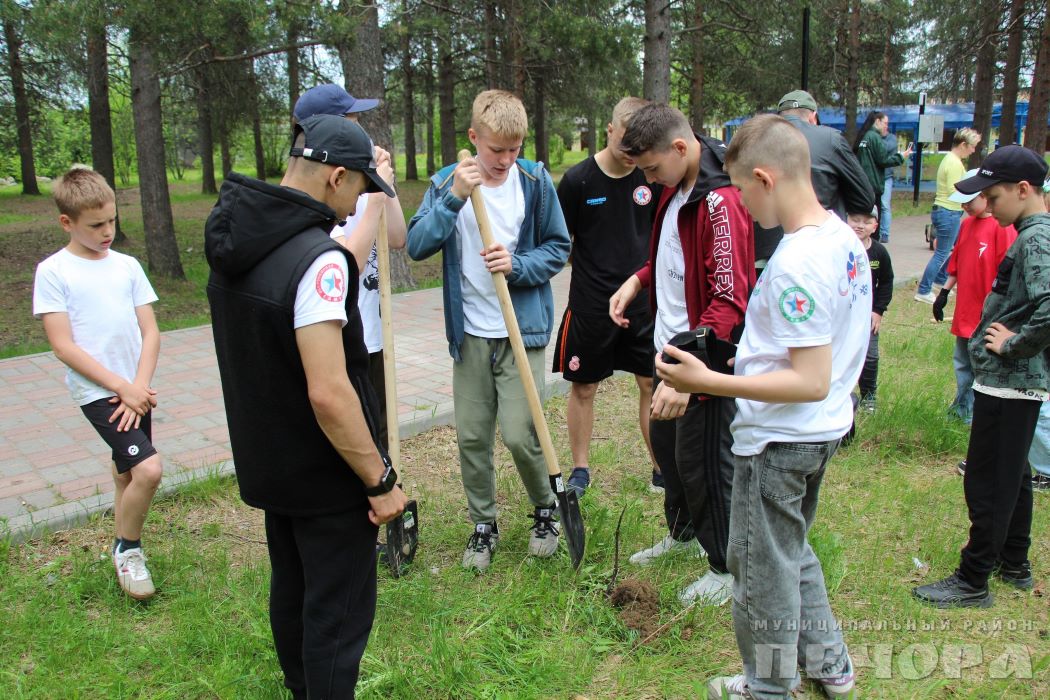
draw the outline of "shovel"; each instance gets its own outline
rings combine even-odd
[[[379,227],[376,241],[380,299],[380,309],[383,344],[384,376],[388,443],[388,455],[395,470],[403,482],[402,465],[400,461],[400,447],[395,358],[392,321],[390,269],[385,200],[383,201],[379,219]],[[418,544],[418,522],[417,501],[409,500],[402,514],[386,524],[386,544],[381,557],[389,567],[394,577],[400,577],[414,558]],[[386,199],[377,195],[375,199]]]
[[[585,530],[576,492],[566,490],[537,389],[516,318],[505,275],[497,272],[492,274],[493,282],[500,304],[517,368],[528,402],[531,415],[546,463],[551,485],[557,497],[562,530],[565,534],[572,566],[577,569],[582,561],[585,547]],[[480,232],[483,245],[487,248],[494,240],[482,193],[478,186],[472,190],[470,197]],[[470,151],[465,149],[459,152],[459,161],[472,157]]]

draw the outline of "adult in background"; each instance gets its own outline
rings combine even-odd
[[[379,411],[377,433],[384,448],[388,447],[382,327],[380,313],[377,249],[375,243],[378,232],[380,213],[385,207],[389,249],[400,249],[405,247],[407,227],[400,202],[396,194],[373,193],[360,195],[353,215],[332,229],[331,237],[352,252],[359,270],[358,283],[358,306],[369,356],[369,377],[377,396]],[[361,113],[379,106],[379,99],[355,98],[339,85],[323,84],[309,89],[300,96],[292,113],[298,122],[317,114],[341,115],[357,124]],[[386,153],[376,148],[377,155],[381,157]]]
[[[892,203],[893,181],[894,181],[893,168],[887,168],[885,172],[884,187],[881,198],[878,237],[878,241],[884,244],[889,242],[892,217],[891,207]],[[883,138],[883,143],[887,152],[897,152],[897,134],[888,132]]]
[[[871,111],[858,131],[853,148],[874,192],[877,201],[881,201],[886,181],[886,169],[901,165],[912,153],[911,147],[902,153],[897,153],[892,150],[887,150],[884,139],[889,133],[889,116],[881,111]]]
[[[635,97],[625,97],[614,107],[607,131],[607,146],[594,156],[570,168],[559,183],[558,195],[572,242],[573,271],[567,305],[558,334],[553,369],[571,383],[566,416],[574,468],[567,484],[582,495],[590,483],[589,452],[594,420],[594,397],[600,382],[618,370],[634,373],[639,390],[639,416],[641,432],[653,463],[651,490],[663,491],[663,479],[653,458],[649,430],[652,388],[653,324],[647,291],[639,294],[626,312],[627,328],[618,327],[608,315],[608,301],[624,280],[646,263],[655,211],[662,189],[659,185],[649,186],[644,175],[619,148],[629,118],[648,101]]]
[[[932,291],[933,284],[943,286],[947,278],[947,268],[949,257],[957,239],[963,212],[961,204],[950,198],[955,192],[955,184],[964,178],[966,171],[964,161],[977,150],[981,137],[979,133],[969,128],[962,128],[955,132],[952,148],[943,158],[938,168],[936,179],[936,195],[931,213],[931,219],[936,237],[936,248],[924,271],[914,299],[932,305],[938,297]]]
[[[286,173],[279,187],[230,172],[205,227],[205,253],[211,269],[207,290],[213,322],[214,339],[240,493],[246,504],[263,510],[271,567],[270,622],[285,685],[295,698],[353,698],[361,660],[374,618],[376,599],[376,543],[378,526],[400,515],[407,501],[387,460],[376,446],[376,401],[367,377],[368,361],[357,304],[357,265],[352,255],[329,237],[334,225],[353,213],[359,196],[366,191],[393,195],[390,165],[375,163],[372,141],[358,125],[339,116],[316,115],[296,125]]]
[[[811,157],[811,174],[814,190],[821,204],[844,221],[850,213],[870,213],[876,202],[875,193],[864,170],[842,134],[834,128],[818,125],[818,106],[811,94],[803,90],[795,90],[783,95],[778,104],[778,113],[800,130],[809,145]],[[756,240],[755,247],[756,265],[761,269],[783,238],[783,228],[763,229],[756,223]]]

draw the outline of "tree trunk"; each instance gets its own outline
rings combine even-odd
[[[893,61],[893,48],[892,39],[894,23],[894,13],[890,12],[884,17],[880,17],[880,21],[885,24],[885,37],[883,47],[882,69],[881,80],[881,104],[885,106],[889,106],[891,99],[891,72]]]
[[[439,124],[441,157],[443,164],[455,163],[457,154],[455,126],[455,102],[454,97],[455,77],[450,32],[439,38],[438,77]]]
[[[535,105],[534,112],[535,156],[537,161],[549,164],[550,160],[549,147],[549,141],[546,124],[545,83],[545,73],[537,70],[533,83]]]
[[[406,163],[405,180],[418,180],[418,174],[416,160],[417,147],[416,143],[414,101],[414,72],[412,64],[411,45],[407,24],[408,20],[408,0],[402,0],[402,26],[400,34],[402,69],[404,82],[403,109],[403,118],[405,137],[405,159]]]
[[[434,67],[433,42],[428,38],[426,44],[426,70],[424,74],[425,115],[426,123],[426,168],[428,177],[436,173],[434,128],[435,124],[434,113],[435,90],[434,79]]]
[[[594,157],[597,153],[600,128],[600,121],[598,117],[591,114],[588,118],[588,128],[587,149],[589,157]]]
[[[698,133],[704,131],[704,95],[705,63],[703,47],[704,4],[702,0],[694,0],[693,7],[692,30],[690,38],[692,68],[690,78],[689,102],[690,106],[690,119],[693,130]]]
[[[293,115],[295,105],[300,95],[300,81],[299,48],[289,48],[286,53],[288,85],[289,95],[289,113],[290,124],[294,127],[295,120]],[[299,37],[297,28],[293,26],[288,29],[287,36],[287,46],[294,46],[299,41]]]
[[[977,151],[969,157],[968,168],[977,168],[984,156],[989,150],[989,144],[996,64],[996,39],[999,17],[997,0],[988,0],[980,6],[982,14],[980,18],[980,43],[977,55],[977,68],[974,87],[975,95],[973,129],[981,134],[981,142]]]
[[[499,70],[499,57],[497,51],[496,28],[501,26],[498,21],[496,3],[492,0],[485,0],[484,5],[485,20],[484,35],[484,50],[486,85],[487,89],[494,89],[500,87]]]
[[[39,195],[40,191],[36,179],[28,97],[25,84],[21,54],[22,39],[13,19],[5,18],[3,22],[3,28],[7,50],[10,76],[15,106],[15,116],[18,144],[18,151],[21,165],[22,193],[28,195]]]
[[[223,180],[226,176],[233,168],[233,164],[230,140],[230,134],[228,126],[220,123],[219,128],[220,157],[221,163],[221,170],[220,175]]]
[[[508,4],[506,25],[510,36],[508,57],[511,67],[513,90],[524,101],[526,91],[528,74],[526,68],[526,61],[523,32],[521,28],[522,21],[520,0],[511,0]]]
[[[132,27],[129,39],[129,63],[131,76],[132,102],[142,212],[148,267],[152,273],[176,279],[185,279],[175,234],[166,176],[164,139],[162,128],[161,97],[160,85],[149,38],[141,35],[141,30]]]
[[[1046,153],[1047,144],[1047,130],[1048,108],[1050,108],[1050,0],[1048,0],[1041,36],[1038,47],[1035,69],[1033,73],[1033,85],[1029,104],[1025,134],[1024,145],[1040,154]]]
[[[645,0],[645,22],[643,76],[643,95],[645,99],[668,104],[670,96],[670,27],[671,23],[670,4],[667,0]]]
[[[385,102],[384,69],[384,60],[380,38],[378,10],[375,0],[360,0],[354,10],[359,19],[355,32],[353,44],[347,51],[341,49],[339,53],[343,65],[344,83],[346,90],[356,96],[381,100],[379,106],[374,109],[360,113],[359,123],[370,136],[375,144],[394,154],[394,149],[387,106]]]
[[[861,0],[850,0],[848,7],[849,14],[848,23],[848,40],[847,77],[845,89],[845,137],[848,142],[852,143],[856,135],[857,125],[857,108],[859,84],[860,44]]]
[[[248,74],[251,85],[251,111],[256,178],[264,181],[266,177],[265,153],[262,136],[262,123],[260,107],[258,96],[258,83],[253,60],[249,66]]]
[[[1025,6],[1025,0],[1011,0],[1007,32],[1008,39],[1006,59],[1004,70],[1001,115],[999,133],[999,144],[1006,145],[1016,143],[1018,139],[1016,124],[1016,109],[1020,67],[1023,44],[1023,30]]]
[[[109,96],[107,44],[107,33],[105,25],[93,25],[86,28],[87,72],[86,79],[89,104],[89,119],[91,138],[92,167],[105,178],[110,187],[116,190],[113,151],[113,140]],[[126,241],[127,237],[121,228],[118,209],[114,241],[118,245]]]
[[[213,124],[211,104],[211,88],[208,74],[209,66],[200,66],[197,70],[197,118],[198,147],[200,152],[201,168],[201,194],[217,194],[217,187],[214,166],[214,145]]]

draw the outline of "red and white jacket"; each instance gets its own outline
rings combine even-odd
[[[684,280],[686,304],[690,327],[709,326],[721,340],[736,342],[742,330],[747,302],[755,280],[753,219],[743,204],[738,190],[730,184],[728,175],[723,170],[725,144],[718,140],[696,134],[701,144],[700,168],[695,186],[688,199],[678,212],[678,226],[685,263]],[[650,286],[664,218],[669,202],[677,193],[677,188],[664,188],[659,202],[651,236],[649,261],[635,273],[645,288]],[[651,312],[655,315],[656,294],[649,294]]]

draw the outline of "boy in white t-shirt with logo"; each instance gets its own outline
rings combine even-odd
[[[465,569],[487,570],[498,539],[495,466],[492,460],[496,421],[534,508],[529,545],[530,555],[549,558],[557,550],[559,534],[555,513],[556,502],[512,352],[491,275],[504,273],[536,386],[544,386],[544,348],[549,342],[554,320],[553,296],[549,280],[566,265],[571,243],[554,185],[543,164],[518,158],[527,129],[527,115],[519,98],[503,90],[487,90],[475,97],[468,136],[478,155],[436,172],[420,206],[409,225],[407,253],[417,261],[442,251],[446,333],[454,362],[453,379],[454,406],[462,477],[474,528],[461,561]],[[467,201],[475,187],[480,187],[496,241],[487,248],[482,245],[474,209]]]
[[[143,601],[156,592],[141,546],[141,529],[162,475],[161,459],[151,441],[151,410],[157,405],[156,392],[150,385],[158,360],[160,335],[151,305],[158,299],[137,260],[109,249],[115,236],[115,194],[100,174],[85,167],[76,167],[64,174],[55,184],[52,192],[60,213],[59,223],[70,236],[69,245],[38,264],[34,283],[33,314],[41,320],[54,353],[68,368],[66,383],[85,416],[113,451],[115,543],[111,552],[120,587],[130,596]]]
[[[808,144],[796,127],[776,115],[762,115],[749,120],[734,136],[725,155],[726,167],[745,204],[762,227],[783,226],[787,233],[756,284],[747,308],[743,335],[737,349],[734,376],[714,372],[693,356],[666,345],[656,364],[659,377],[676,389],[737,397],[737,416],[732,425],[736,461],[727,563],[733,576],[734,626],[744,668],[743,675],[713,679],[707,688],[711,697],[750,698],[786,698],[800,683],[799,662],[830,697],[847,697],[854,687],[854,673],[842,635],[829,607],[821,566],[807,540],[826,466],[852,421],[851,391],[863,366],[870,331],[871,279],[865,250],[849,226],[822,208],[811,186]]]

